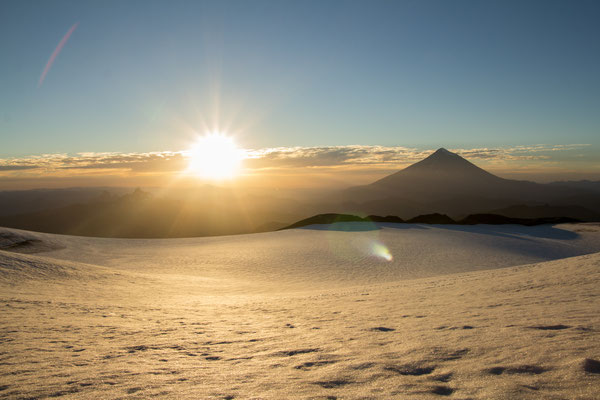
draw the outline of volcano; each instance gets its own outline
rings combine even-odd
[[[367,185],[352,187],[344,191],[341,196],[345,201],[344,212],[348,211],[397,215],[403,218],[409,218],[419,214],[437,212],[458,216],[474,213],[486,212],[495,208],[505,207],[516,204],[532,204],[575,205],[593,208],[594,204],[598,204],[599,196],[588,191],[532,182],[506,179],[497,176],[479,167],[457,154],[442,148],[440,148],[426,158],[410,166]]]
[[[441,147],[425,159],[369,185],[374,191],[393,191],[403,188],[405,192],[413,193],[438,195],[479,194],[483,192],[494,191],[500,186],[509,182],[516,182],[502,179],[478,167],[460,156]]]

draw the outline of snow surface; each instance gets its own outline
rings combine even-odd
[[[0,397],[135,398],[336,398],[539,398],[597,398],[600,376],[593,361],[600,358],[600,225],[574,224],[551,226],[462,226],[348,223],[260,234],[205,238],[152,240],[106,239],[53,235],[0,228],[0,365]]]

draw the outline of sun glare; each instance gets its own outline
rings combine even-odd
[[[232,139],[220,133],[212,133],[199,138],[195,144],[189,151],[189,162],[188,171],[203,178],[217,180],[230,179],[236,176],[239,172],[241,161],[243,157],[242,151],[238,149]]]

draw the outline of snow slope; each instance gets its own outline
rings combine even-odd
[[[532,227],[506,226],[441,226],[384,224],[372,226],[336,226],[227,237],[156,240],[98,239],[44,234],[2,229],[0,235],[0,334],[0,398],[148,398],[283,399],[448,398],[477,399],[545,398],[594,399],[600,386],[600,314],[600,226],[591,224]]]

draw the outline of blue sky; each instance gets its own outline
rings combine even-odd
[[[593,157],[600,146],[600,3],[595,1],[257,1],[186,2],[180,1],[73,1],[3,1],[0,5],[0,158],[50,153],[179,151],[189,146],[195,132],[215,127],[233,134],[241,147],[253,149],[286,146],[366,145],[465,148],[540,144],[586,144],[587,157]],[[37,82],[51,54],[65,33],[75,22],[79,24],[53,64],[40,88]]]

